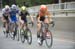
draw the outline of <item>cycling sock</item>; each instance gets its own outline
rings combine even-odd
[[[40,38],[40,33],[37,32],[37,38]]]
[[[16,32],[15,30],[13,37],[14,35],[15,37],[17,33]]]

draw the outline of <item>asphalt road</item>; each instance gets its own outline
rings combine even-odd
[[[33,34],[33,38],[32,43],[31,45],[28,45],[27,42],[23,43],[20,42],[22,41],[13,40],[9,37],[10,38],[6,38],[2,32],[0,34],[0,49],[48,49],[45,44],[45,41],[43,45],[44,46],[39,46],[37,42],[36,34]],[[61,38],[62,39],[58,38],[55,38],[54,36],[53,40],[53,44],[51,49],[75,49],[75,42],[73,42],[73,41]]]
[[[75,17],[71,17],[69,18],[67,17],[66,19],[64,16],[63,18],[54,18],[55,21],[55,24],[56,24],[55,27],[53,28],[52,33],[53,34],[53,44],[51,49],[75,49],[75,38],[74,37],[75,37],[75,26],[74,25],[75,25]],[[3,28],[2,28],[2,22],[0,21],[0,49],[49,49],[46,47],[45,43],[43,44],[43,46],[39,46],[37,42],[36,32],[37,33],[36,21],[35,21],[35,24],[33,28],[30,26],[30,28],[32,30],[33,38],[32,38],[32,44],[30,45],[27,44],[27,42],[26,42],[24,44],[23,43],[21,43],[21,41],[13,40],[10,37],[9,38],[5,38],[5,37],[2,31],[3,31]],[[35,19],[36,20],[36,19]]]

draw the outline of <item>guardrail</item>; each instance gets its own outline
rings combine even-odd
[[[60,15],[61,16],[63,14],[65,16],[71,16],[75,17],[75,2],[66,2],[64,3],[59,4],[61,5],[57,4],[51,4],[47,5],[48,9],[48,12],[49,10],[51,14],[52,12],[53,16],[57,16]],[[29,7],[28,10],[31,14],[35,14],[36,15],[38,13],[40,6],[35,6],[33,7]],[[58,7],[61,6],[61,8]],[[60,13],[61,13],[61,14],[60,14]]]

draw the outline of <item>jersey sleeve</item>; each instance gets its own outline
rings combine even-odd
[[[4,13],[4,9],[2,9],[2,16]]]

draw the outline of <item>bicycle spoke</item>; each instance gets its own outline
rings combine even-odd
[[[30,45],[32,42],[32,34],[30,30],[27,30],[26,34],[27,32],[27,41]]]
[[[51,47],[53,42],[52,34],[49,30],[47,33],[46,31],[45,41],[48,48],[50,48]]]

